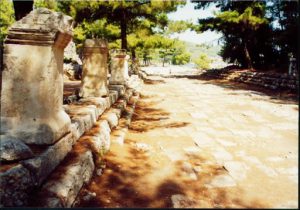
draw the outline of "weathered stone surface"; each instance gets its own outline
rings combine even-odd
[[[118,91],[114,90],[110,90],[109,93],[110,103],[113,104],[116,102],[119,96]]]
[[[114,90],[118,91],[119,96],[120,95],[123,95],[125,92],[125,86],[123,85],[111,85],[111,84],[108,86],[109,90]]]
[[[195,208],[197,203],[195,200],[191,199],[184,195],[180,194],[176,194],[171,196],[171,200],[172,202],[173,208]]]
[[[91,122],[93,125],[96,121],[99,115],[99,111],[97,109],[95,105],[89,105],[82,107],[78,107],[76,110],[76,106],[74,109],[70,110],[69,109],[69,114],[71,114],[73,116],[82,116],[86,115],[90,117],[91,121]]]
[[[83,131],[90,130],[88,129],[92,128],[93,124],[93,120],[92,120],[90,115],[85,115],[81,116],[76,116],[72,118],[72,124],[75,123],[76,123],[78,127],[77,128],[79,131],[81,135],[80,136],[85,132]]]
[[[38,186],[44,181],[47,177],[56,167],[65,157],[71,150],[75,140],[72,134],[73,133],[69,133],[60,140],[55,144],[54,145],[49,147],[46,151],[37,157],[29,160],[23,161],[22,160],[22,165],[28,169],[34,175],[35,179],[35,185]]]
[[[107,64],[108,58],[108,46],[107,41],[98,39],[87,39],[84,44],[83,53],[83,69],[82,82],[81,86],[80,96],[85,97],[97,97],[108,96],[109,92],[108,91],[108,81],[107,83],[108,68]]]
[[[120,98],[126,100],[127,103],[133,94],[134,90],[130,88],[128,88],[123,95],[122,94]]]
[[[34,155],[33,154],[29,147],[25,144],[17,139],[16,139],[12,137],[1,135],[0,138],[0,158],[1,162],[4,161],[12,161],[19,160],[23,159],[30,158]]]
[[[70,63],[64,63],[63,68],[64,72],[64,76],[66,76],[68,80],[82,79],[81,78],[82,70],[82,66],[76,63],[77,62],[72,62]],[[65,77],[64,78],[65,80]]]
[[[104,146],[105,152],[109,150],[110,146],[110,136],[111,130],[109,125],[107,121],[105,120],[99,120],[98,122],[100,138],[102,145]]]
[[[3,173],[0,173],[0,206],[12,207],[16,207],[25,206],[29,203],[27,203],[30,191],[34,185],[34,180],[33,182],[32,177],[29,170],[28,170],[21,165],[17,165]]]
[[[121,85],[125,85],[128,79],[129,79],[128,70],[128,61],[129,57],[124,50],[119,50],[114,53],[113,52],[111,63],[111,76],[109,80],[109,84],[113,84],[113,85],[117,84]]]
[[[107,121],[105,120],[101,120],[97,121],[92,129],[86,133],[87,139],[85,138],[81,140],[85,142],[86,142],[88,138],[90,141],[91,145],[93,153],[94,153],[97,155],[103,155],[109,150],[110,146],[110,134],[111,130]]]
[[[235,161],[228,161],[224,163],[224,166],[229,173],[235,180],[240,181],[246,179],[247,175],[247,167],[243,162]]]
[[[118,119],[120,118],[121,112],[120,110],[116,109],[110,109],[109,111],[104,114],[101,118],[105,120],[107,120],[108,123],[111,129],[117,126],[118,124]]]
[[[80,65],[82,65],[82,61],[81,60],[76,52],[76,46],[72,39],[64,50],[64,59],[71,61],[73,61]]]
[[[86,131],[91,128],[101,114],[110,106],[109,97],[104,98],[96,97],[87,97],[89,98],[84,98],[82,99],[78,102],[74,104],[70,105],[65,105],[64,107],[66,111],[71,117],[72,124],[73,134],[77,140],[85,131]]]
[[[230,176],[225,174],[223,175],[219,175],[213,178],[211,182],[207,184],[204,185],[209,188],[224,187],[235,187],[237,185],[236,181]]]
[[[60,169],[52,174],[50,178],[42,188],[38,195],[39,200],[39,206],[51,208],[64,207],[71,207],[77,195],[83,184],[88,182],[93,174],[94,168],[94,164],[91,151],[85,151],[74,158],[76,159],[65,165],[58,166],[65,172],[61,175]]]
[[[87,104],[96,105],[99,110],[99,108],[104,111],[105,109],[110,107],[109,97],[102,98],[98,97],[87,97],[89,98],[85,98],[79,99],[81,100],[77,103],[75,104],[80,105],[84,105],[82,104],[86,105]]]
[[[40,8],[32,11],[27,16],[13,24],[5,41],[4,50],[4,70],[2,74],[1,111],[1,124],[4,123],[4,127],[1,126],[1,132],[14,137],[28,144],[52,144],[69,131],[70,122],[70,118],[64,111],[62,107],[63,101],[63,50],[70,40],[72,36],[72,18],[64,15],[44,8]]]
[[[122,99],[120,99],[114,103],[112,107],[115,108],[119,109],[123,112],[125,110],[126,106],[126,101]]]

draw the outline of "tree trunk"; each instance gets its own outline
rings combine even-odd
[[[247,68],[252,69],[253,68],[252,64],[252,60],[250,55],[249,52],[246,41],[244,43],[244,50],[247,66]]]
[[[13,0],[13,4],[15,12],[15,16],[17,22],[19,20],[28,14],[33,8],[33,0],[23,1],[17,0]]]
[[[163,65],[162,65],[164,68],[165,58],[165,54],[163,57]]]
[[[133,62],[136,58],[136,56],[135,49],[132,49],[131,51],[132,57]]]
[[[122,12],[122,17],[120,21],[121,31],[121,47],[122,49],[126,49],[127,51],[127,35],[126,33],[127,29],[126,14],[124,10]]]

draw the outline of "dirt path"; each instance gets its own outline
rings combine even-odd
[[[106,168],[94,176],[90,184],[81,191],[79,207],[196,207],[200,208],[233,207],[249,208],[270,207],[274,208],[287,207],[296,208],[298,204],[298,105],[272,99],[265,95],[258,92],[234,89],[229,87],[210,84],[204,81],[189,79],[164,79],[157,77],[152,77],[143,87],[141,99],[138,103],[129,131],[125,137],[124,143],[118,139],[117,134],[112,140],[111,150],[105,158]]]

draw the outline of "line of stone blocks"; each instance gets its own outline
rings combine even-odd
[[[245,72],[237,71],[232,74],[230,73],[226,70],[209,70],[202,74],[206,77],[218,79],[223,79],[227,78],[228,79],[236,82],[240,82],[248,84],[252,84],[264,87],[270,89],[289,89],[293,91],[295,91],[300,88],[299,87],[299,78],[295,76],[286,74],[273,73],[263,72]]]
[[[109,110],[105,111],[90,130],[88,131],[77,141],[72,150],[65,159],[51,175],[47,181],[42,187],[37,196],[39,202],[34,204],[36,206],[56,208],[59,207],[71,207],[75,200],[78,193],[83,185],[88,183],[92,176],[94,170],[98,167],[102,157],[109,149],[110,143],[110,133],[118,124],[124,110],[126,109],[121,107],[117,108],[111,108]],[[131,98],[135,98],[134,105],[136,101],[136,96],[132,96],[134,92],[131,90],[127,91]],[[124,99],[120,99],[115,103],[123,103]],[[132,108],[130,112],[134,112]],[[127,101],[124,107],[126,107]]]
[[[48,176],[60,163],[71,150],[73,145],[84,133],[92,128],[101,114],[105,120],[101,125],[101,134],[98,138],[102,140],[108,139],[109,135],[107,131],[107,127],[116,127],[117,121],[121,114],[117,109],[113,109],[109,112],[105,112],[117,99],[126,93],[124,86],[118,86],[115,91],[105,98],[96,98],[98,97],[85,98],[71,105],[64,105],[64,109],[69,115],[71,119],[71,131],[55,143],[33,158],[22,161],[19,164],[0,174],[1,187],[0,192],[0,204],[6,206],[26,206],[28,203],[28,196],[33,189],[37,188],[45,181]],[[13,186],[11,180],[14,180]],[[104,148],[108,149],[108,145]],[[104,123],[108,124],[106,127]]]
[[[234,81],[263,86],[270,89],[278,89],[282,88],[286,89],[297,90],[299,87],[299,79],[298,81],[296,77],[290,75],[270,74],[265,73],[249,72],[244,72],[240,74],[233,78]]]

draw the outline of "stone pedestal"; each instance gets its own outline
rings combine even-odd
[[[81,87],[80,96],[83,97],[101,97],[108,96],[109,94],[107,78],[108,72],[108,68],[107,64],[108,60],[108,46],[107,41],[98,39],[87,39],[84,44],[83,53],[83,70]]]
[[[128,70],[128,62],[129,56],[127,55],[125,50],[117,50],[112,53],[111,68],[111,76],[109,82],[109,84],[114,85],[125,85],[127,80],[129,79]]]
[[[58,140],[69,131],[70,119],[63,109],[63,61],[64,49],[72,38],[72,18],[56,12],[44,8],[40,8],[30,12],[30,14],[13,24],[5,41],[4,50],[4,70],[2,76],[1,109],[1,135],[13,137],[27,144],[52,144]]]

